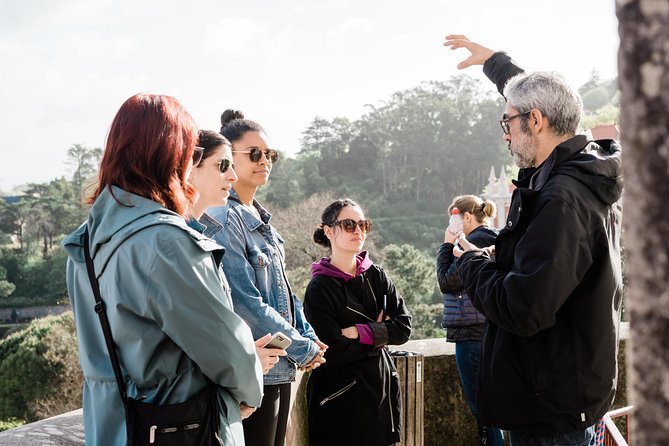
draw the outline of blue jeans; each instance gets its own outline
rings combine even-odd
[[[595,427],[594,425],[584,430],[567,433],[544,433],[546,434],[536,433],[521,432],[509,431],[511,446],[589,446],[595,444]]]
[[[480,367],[481,341],[464,341],[456,343],[455,349],[456,353],[456,364],[460,377],[463,394],[472,414],[476,417],[477,415],[475,400]],[[478,426],[481,444],[488,446],[502,446],[504,443],[501,430],[488,426],[483,426],[479,424]]]

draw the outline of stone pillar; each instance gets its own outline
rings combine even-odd
[[[625,295],[631,322],[629,377],[630,400],[634,406],[632,443],[643,445],[669,445],[669,424],[667,420],[669,403],[669,203],[667,199],[669,195],[669,0],[616,0],[620,37],[619,60],[619,79],[621,90],[621,117],[620,128],[624,159],[623,168],[625,183],[623,224],[625,245],[625,269],[628,282]]]

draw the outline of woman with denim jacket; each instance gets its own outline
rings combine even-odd
[[[196,197],[189,207],[188,225],[193,229],[211,238],[224,227],[205,212],[207,208],[227,204],[232,185],[237,179],[232,158],[232,147],[229,141],[217,132],[209,130],[200,130],[196,148],[197,158],[189,177],[190,182],[198,192]],[[279,357],[287,355],[285,350],[277,348],[262,348],[272,338],[269,333],[256,340],[256,352],[261,362],[263,374],[267,374],[270,369],[279,362]],[[232,306],[229,285],[222,270],[221,280],[225,290],[225,296]],[[244,405],[241,409],[245,418],[251,414],[255,409]]]
[[[286,349],[287,353],[264,377],[264,395],[261,407],[244,422],[244,435],[247,446],[282,446],[284,442],[290,401],[291,383],[295,380],[296,368],[311,370],[325,361],[324,356],[327,346],[319,341],[313,329],[305,319],[301,303],[292,292],[285,271],[285,255],[282,238],[270,223],[271,215],[255,199],[257,188],[267,183],[273,165],[279,154],[269,148],[267,136],[260,125],[245,118],[240,111],[226,110],[221,117],[221,134],[231,142],[233,159],[238,180],[233,186],[227,205],[209,209],[209,214],[223,225],[224,229],[214,235],[214,239],[226,248],[223,264],[230,284],[235,311],[249,324],[255,338],[270,333],[281,332],[293,341]]]
[[[447,329],[447,342],[455,342],[456,366],[459,374],[461,386],[466,402],[475,418],[477,413],[475,402],[476,389],[478,380],[482,338],[485,324],[485,317],[475,309],[461,282],[453,252],[454,246],[460,236],[465,235],[468,241],[481,248],[494,245],[498,230],[488,228],[487,222],[495,216],[496,210],[495,202],[485,201],[474,195],[456,196],[448,209],[449,215],[457,207],[463,222],[463,232],[452,232],[450,226],[445,232],[444,243],[440,246],[436,263],[438,283],[444,298],[444,305],[442,327]],[[501,430],[486,426],[478,425],[481,444],[493,446],[503,445]]]
[[[330,347],[326,354],[328,363],[311,373],[307,389],[307,400],[309,415],[309,439],[312,446],[349,445],[384,446],[399,442],[401,438],[401,406],[398,374],[385,346],[404,344],[411,334],[411,316],[406,307],[404,300],[382,268],[373,264],[366,251],[362,251],[367,234],[372,228],[371,221],[366,219],[360,207],[349,198],[334,201],[325,209],[321,217],[321,223],[312,236],[316,243],[331,250],[331,256],[312,264],[312,277],[305,294],[305,311],[317,333]]]

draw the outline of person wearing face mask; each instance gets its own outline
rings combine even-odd
[[[439,248],[436,264],[437,279],[444,301],[442,327],[447,329],[447,342],[455,342],[456,364],[464,397],[467,404],[475,418],[477,414],[475,398],[480,366],[481,341],[485,327],[485,317],[473,307],[470,298],[464,289],[458,272],[456,259],[452,253],[459,236],[465,236],[469,242],[476,246],[483,247],[494,245],[498,230],[488,227],[488,222],[496,215],[496,204],[490,200],[485,201],[474,195],[456,196],[447,211],[452,215],[454,209],[458,209],[462,222],[462,232],[454,232],[450,226],[445,231],[444,242]],[[504,445],[501,430],[479,424],[478,429],[482,444],[493,446]]]
[[[270,148],[266,133],[258,123],[246,119],[240,111],[226,110],[221,117],[221,134],[230,141],[237,180],[232,186],[228,202],[225,206],[213,207],[208,210],[209,214],[223,226],[222,230],[213,235],[214,239],[226,249],[223,263],[230,285],[235,310],[250,326],[255,338],[278,331],[293,342],[285,349],[287,353],[264,377],[264,394],[261,407],[244,422],[244,436],[247,446],[280,446],[284,445],[291,393],[291,383],[295,380],[296,369],[311,370],[325,362],[324,355],[328,346],[321,342],[304,316],[302,304],[292,291],[286,275],[283,239],[270,222],[272,216],[255,198],[258,188],[267,183],[273,166],[278,159],[278,152]]]
[[[326,355],[327,362],[311,374],[307,388],[307,396],[310,444],[315,446],[334,445],[389,445],[401,441],[401,408],[399,382],[397,372],[385,346],[389,344],[401,345],[409,339],[411,332],[411,316],[402,297],[382,268],[373,264],[366,251],[362,251],[365,240],[372,227],[372,220],[366,219],[359,205],[347,198],[332,202],[322,213],[320,224],[314,232],[313,238],[316,243],[331,250],[331,255],[312,264],[312,277],[305,294],[305,312],[320,338],[329,345]]]
[[[609,410],[615,394],[622,285],[620,241],[622,205],[621,147],[615,140],[590,141],[586,135],[577,133],[583,105],[578,94],[559,74],[543,72],[525,74],[506,53],[493,51],[460,35],[448,35],[444,44],[454,49],[465,47],[471,54],[458,68],[481,64],[485,73],[497,86],[507,101],[500,125],[519,172],[505,225],[498,235],[494,247],[476,247],[462,237],[458,242],[464,249],[454,248],[461,279],[474,305],[489,320],[482,345],[480,380],[477,389],[477,415],[480,423],[508,430],[512,446],[565,444],[588,445],[594,442],[594,424]]]

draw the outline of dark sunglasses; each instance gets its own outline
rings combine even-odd
[[[251,147],[247,150],[233,150],[233,153],[248,153],[252,162],[258,162],[263,154],[270,163],[274,163],[278,160],[279,154],[276,150],[270,149],[263,150],[257,147]]]
[[[332,226],[336,225],[342,228],[346,232],[350,233],[354,233],[358,225],[363,233],[369,233],[372,229],[372,221],[368,219],[356,221],[352,219],[345,219],[343,220],[337,220]]]
[[[192,157],[193,161],[193,167],[197,167],[200,163],[202,160],[204,152],[204,148],[202,147],[196,146],[194,149]]]
[[[232,166],[232,162],[231,160],[227,158],[223,158],[218,165],[218,170],[219,168],[220,173],[226,173]]]

